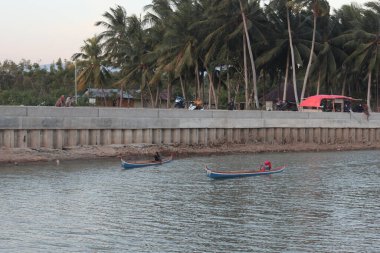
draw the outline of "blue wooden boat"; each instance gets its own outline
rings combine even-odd
[[[153,166],[161,165],[172,161],[173,160],[173,156],[172,155],[168,157],[163,157],[161,161],[150,160],[132,161],[126,161],[122,159],[121,160],[121,166],[125,169],[130,169],[142,167]]]
[[[214,179],[222,179],[229,178],[246,177],[251,176],[268,175],[282,172],[285,170],[285,166],[282,166],[265,171],[259,170],[245,170],[229,171],[221,169],[216,170],[214,169],[210,169],[206,166],[205,168],[207,176]]]

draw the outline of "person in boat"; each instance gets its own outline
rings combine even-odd
[[[262,171],[270,171],[272,167],[271,162],[268,160],[267,159],[264,163],[264,166],[262,167]]]
[[[161,156],[157,151],[156,154],[154,156],[154,160],[157,161],[161,162],[162,160]]]

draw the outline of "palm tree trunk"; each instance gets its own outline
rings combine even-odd
[[[151,89],[149,85],[148,84],[148,89],[151,102],[152,108],[155,108],[155,106],[153,94]]]
[[[155,97],[155,107],[157,108],[161,107],[158,105],[160,105],[159,101],[160,95],[159,97],[160,92],[160,88],[161,87],[157,86]]]
[[[228,103],[231,102],[231,89],[230,91],[231,87],[230,82],[229,70],[227,70],[227,91]]]
[[[107,106],[106,102],[106,98],[103,86],[101,87],[103,98],[104,106],[106,107]]]
[[[265,96],[265,91],[266,93],[265,89],[267,78],[266,79],[266,74],[265,70],[262,70],[263,84],[263,88],[262,95],[263,93],[263,98],[262,102],[264,106],[265,104],[266,99]],[[260,76],[259,79],[260,81]]]
[[[240,82],[237,82],[236,86],[233,88],[234,92],[234,101],[236,104],[236,100],[239,95],[240,91]],[[240,107],[239,108],[240,110]]]
[[[212,93],[212,97],[214,98],[215,109],[219,108],[218,107],[218,104],[217,95],[214,84],[213,82],[211,88]]]
[[[377,69],[376,72],[376,106],[375,111],[378,112],[379,112],[379,69]]]
[[[244,34],[243,37],[243,51],[244,57],[243,55],[244,63],[244,72],[245,90],[245,110],[248,110],[249,106],[249,88],[248,77],[247,62],[247,58],[246,51],[247,43],[244,37],[246,36]]]
[[[287,99],[288,89],[289,72],[289,57],[290,59],[289,50],[288,53],[286,57],[286,66],[285,75],[284,86],[284,90],[282,96],[282,101],[285,101]]]
[[[321,76],[321,70],[319,70],[318,78],[317,85],[317,91],[316,95],[319,95],[320,91]]]
[[[213,99],[214,97],[215,109],[219,108],[218,107],[218,97],[215,89],[214,82],[213,82],[211,87],[212,93]]]
[[[221,68],[219,76],[218,85],[217,92],[215,92],[216,96],[215,101],[216,101],[216,105],[215,103],[216,106],[215,109],[218,109],[219,99],[221,92],[221,81],[222,83],[221,77],[222,65]]]
[[[199,65],[197,61],[196,62],[195,68],[195,72],[197,83],[197,89],[196,96],[200,98],[201,96],[201,88],[199,76]]]
[[[213,84],[212,80],[212,76],[211,78],[210,73],[207,68],[207,75],[209,79],[209,84],[208,99],[208,109],[211,109],[211,94],[212,92],[211,93],[212,82]]]
[[[262,71],[259,75],[259,76],[257,80],[261,80],[262,77],[264,81],[264,82],[263,86],[264,85],[265,88],[265,74],[266,73],[262,73],[265,71]],[[252,103],[254,96],[254,91],[252,88],[252,91],[249,97],[250,101],[250,105]],[[264,90],[263,88],[263,93],[264,91]]]
[[[290,12],[288,6],[287,9],[287,22],[289,38],[289,42],[291,51],[292,67],[293,77],[294,95],[297,106],[297,108],[299,104],[298,97],[296,80],[296,75],[295,68],[296,68],[295,64],[294,51],[292,39],[290,21],[290,16],[289,18]]]
[[[209,69],[206,68],[207,73],[208,73],[207,75],[209,79],[209,88],[208,105],[208,109],[211,109],[212,99],[213,96],[214,100],[215,106],[217,106],[216,96],[214,87],[213,76],[213,72],[210,72]]]
[[[145,86],[145,76],[143,71],[142,73],[142,80],[140,88],[140,95],[141,103],[141,107],[144,108],[144,102],[143,89]]]
[[[371,94],[371,88],[372,76],[372,72],[370,69],[368,72],[368,84],[367,97],[367,101],[368,111],[370,112],[372,111],[370,106]]]
[[[311,65],[313,58],[315,42],[316,28],[317,19],[317,15],[315,11],[314,10],[313,27],[312,45],[310,53],[309,60],[306,71],[304,79],[303,86],[301,94],[301,101],[303,100],[306,88],[306,86],[308,79],[311,66]]]
[[[181,86],[182,94],[183,99],[186,101],[185,89],[184,84],[182,79],[182,75],[180,75],[180,82]]]
[[[289,57],[289,52],[288,50],[287,57],[286,65],[285,78],[284,82],[283,99],[281,100],[286,101],[287,97],[287,90],[289,74],[289,61],[290,55]]]
[[[280,70],[279,68],[278,73],[276,77],[277,78],[276,81],[278,90],[277,97],[277,101],[280,101],[281,85],[282,81],[282,77],[281,68]]]
[[[246,17],[244,13],[243,6],[241,0],[239,0],[242,18],[243,19],[243,23],[246,36],[248,50],[250,58],[251,63],[252,73],[253,85],[254,97],[256,108],[259,108],[259,104],[257,90],[257,78],[255,65],[252,50],[249,35],[247,26]]]
[[[347,77],[348,76],[344,75],[343,86],[342,84],[343,88],[342,86],[342,91],[341,95],[344,96],[345,95],[346,85],[346,81]]]
[[[119,103],[119,107],[122,107],[123,101],[123,84],[121,84],[120,87],[120,98],[118,99],[120,99]]]
[[[167,87],[167,108],[170,108],[171,106],[170,102],[171,103],[170,99],[171,95],[171,81],[169,81]]]

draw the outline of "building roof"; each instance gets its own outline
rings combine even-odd
[[[87,88],[84,94],[85,96],[92,97],[114,97],[118,97],[120,94],[120,90],[118,89],[105,89],[91,88]],[[123,91],[123,99],[133,99],[134,97],[127,92],[125,91]]]
[[[282,83],[279,88],[278,86],[274,87],[266,92],[264,96],[260,98],[260,100],[278,102],[276,101],[282,100],[283,97],[283,93],[285,84],[283,83]],[[293,84],[289,82],[288,81],[286,92],[286,100],[289,102],[295,102],[295,98]],[[299,95],[301,93],[301,89],[299,87],[297,91]]]

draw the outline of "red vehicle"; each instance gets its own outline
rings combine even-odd
[[[353,107],[352,105],[353,101],[359,101],[359,99],[355,99],[350,97],[339,95],[317,95],[306,98],[299,104],[300,111],[313,112],[349,112]]]

